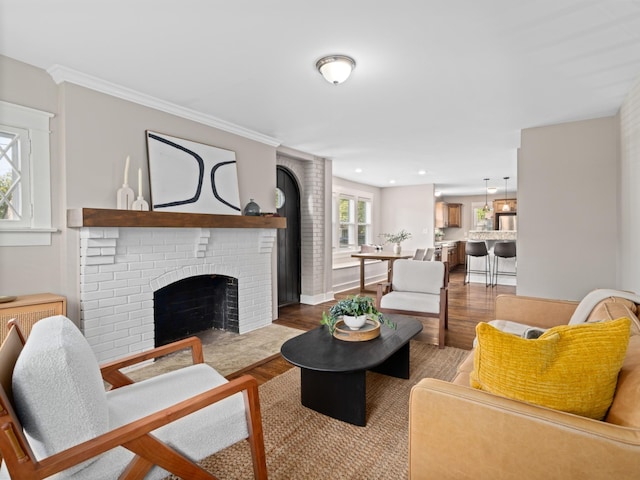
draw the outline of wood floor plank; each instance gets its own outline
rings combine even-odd
[[[500,285],[493,287],[487,287],[483,284],[475,283],[464,285],[464,270],[459,268],[451,272],[449,290],[449,328],[446,333],[445,345],[466,349],[471,349],[477,323],[494,319],[494,304],[496,296],[500,294],[515,294],[515,287]],[[274,323],[306,331],[318,327],[323,311],[327,311],[336,301],[332,301],[316,305],[295,304],[280,308],[278,318]],[[253,375],[261,384],[293,367],[278,354],[270,358],[228,376],[229,380],[246,373]],[[425,329],[421,335],[422,340],[437,344],[437,319],[433,319],[432,324],[427,323],[432,319],[426,319]],[[336,300],[358,293],[357,289],[335,294]],[[375,285],[370,285],[366,287],[375,290]]]

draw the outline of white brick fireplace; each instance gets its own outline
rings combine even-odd
[[[116,359],[128,354],[140,352],[154,347],[154,292],[176,281],[199,275],[221,275],[236,278],[238,285],[238,316],[240,334],[268,325],[272,322],[272,253],[276,236],[276,228],[188,228],[82,227],[80,231],[80,291],[81,325],[100,362]]]

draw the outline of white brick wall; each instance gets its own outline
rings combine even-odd
[[[272,320],[272,289],[271,254],[276,236],[276,229],[211,229],[189,228],[103,228],[92,227],[80,229],[80,299],[82,328],[100,362],[113,360],[129,354],[154,348],[153,294],[156,290],[181,279],[204,274],[217,274],[238,278],[239,328],[241,334],[268,325]]]

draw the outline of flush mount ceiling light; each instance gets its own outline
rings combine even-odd
[[[342,55],[330,55],[319,59],[316,63],[316,67],[317,69],[327,81],[335,85],[341,84],[348,79],[356,64],[354,59],[348,56]]]
[[[495,194],[497,191],[498,190],[497,187],[488,187],[487,192],[491,194]]]

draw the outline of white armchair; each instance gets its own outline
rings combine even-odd
[[[198,466],[195,462],[243,439],[249,439],[256,479],[267,479],[267,474],[256,379],[246,376],[229,382],[212,368],[202,362],[202,350],[198,338],[190,338],[99,367],[89,343],[73,323],[63,315],[43,319],[36,323],[27,342],[14,324],[0,350],[0,423],[4,432],[0,437],[0,450],[3,462],[0,478],[43,479],[53,475],[58,479],[96,480],[119,479],[160,479],[171,473],[185,479],[215,480],[214,476]],[[195,364],[136,383],[119,370],[124,367],[184,348],[191,348]],[[104,381],[113,384],[111,391],[105,391]]]
[[[395,261],[392,282],[377,285],[376,308],[383,313],[393,313],[438,319],[438,346],[443,349],[445,345],[445,331],[448,327],[448,271],[447,264],[440,262],[419,262],[404,259]]]

